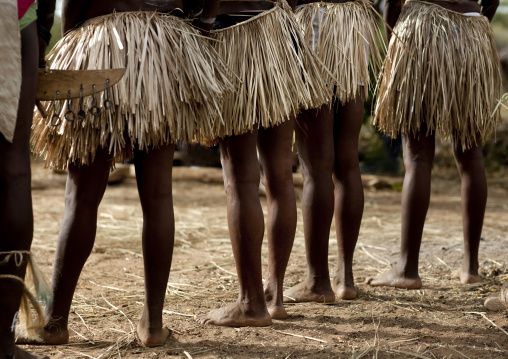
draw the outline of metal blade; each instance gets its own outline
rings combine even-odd
[[[70,98],[72,99],[79,98],[80,94],[80,90],[82,87],[82,96],[89,96],[93,94],[93,85],[95,85],[95,90],[97,93],[106,89],[106,81],[109,80],[109,87],[115,84],[123,78],[126,68],[118,68],[120,69],[96,70],[55,70],[39,69],[38,76],[38,86],[36,99],[42,101],[54,100],[57,92],[56,100],[64,100],[68,98],[68,91],[71,91]]]

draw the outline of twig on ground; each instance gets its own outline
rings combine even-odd
[[[221,270],[227,273],[232,275],[237,276],[237,274],[227,270],[223,268],[217,264],[213,261],[210,261],[210,263],[211,263],[216,267]]]
[[[388,260],[384,259],[376,258],[378,257],[374,255],[367,250],[363,244],[360,246],[363,252],[370,257],[381,264],[383,264],[389,266],[390,266],[390,262]]]
[[[131,326],[131,330],[134,331],[135,331],[136,326],[135,326],[130,318],[121,310],[112,304],[102,295],[103,300],[113,308],[115,309],[125,317],[129,322]]]
[[[276,330],[272,330],[275,332],[282,334],[298,337],[307,339],[317,341],[323,343],[328,343],[324,340],[315,338],[301,335],[297,334],[290,333]]]
[[[123,289],[110,286],[106,286],[100,285],[92,281],[89,282],[97,286],[108,289],[115,290],[115,291],[128,292],[127,290]]]
[[[434,257],[442,264],[446,266],[448,269],[452,269],[446,262],[437,256],[435,255]]]
[[[72,350],[69,350],[70,352],[78,354],[82,356],[83,356],[93,359],[97,359],[101,357],[96,357],[86,354],[85,353]]]
[[[183,316],[190,317],[194,317],[194,315],[181,313],[167,310],[163,310],[163,313],[168,314],[173,314]]]
[[[386,301],[379,298],[374,297],[369,295],[369,297],[375,299],[379,301],[387,304],[398,308],[407,310],[413,312],[418,312],[419,310],[413,308],[409,308]]]
[[[71,328],[68,329],[70,329],[76,334],[80,337],[82,338],[91,344],[95,344],[95,342],[86,337],[75,330]]]
[[[506,335],[508,336],[508,332],[507,331],[500,327],[494,322],[486,316],[484,312],[465,312],[465,314],[476,314],[481,316],[490,323],[497,328]]]
[[[405,356],[409,356],[417,358],[425,359],[429,359],[429,357],[416,353],[402,350],[390,349],[386,351],[400,354],[404,354]]]
[[[95,334],[93,330],[88,326],[81,315],[76,311],[74,311],[74,315],[75,313],[80,319],[86,328],[90,331]]]
[[[470,359],[470,358],[461,352],[451,347],[443,346],[445,345],[440,345],[440,347],[449,349],[454,351],[464,357],[468,359]]]

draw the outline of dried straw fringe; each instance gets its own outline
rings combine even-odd
[[[226,63],[238,77],[235,81],[236,92],[230,98],[225,100],[222,110],[223,121],[216,130],[218,137],[242,134],[260,126],[267,128],[280,124],[290,116],[296,115],[301,109],[316,108],[330,101],[332,88],[326,85],[322,77],[323,68],[304,40],[300,28],[292,11],[285,1],[279,1],[273,8],[236,25],[212,32],[215,48]]]
[[[0,22],[0,50],[0,75],[2,83],[0,87],[0,135],[3,134],[7,141],[12,142],[14,136],[21,82],[21,46],[17,6],[16,2],[12,0],[0,0],[0,9],[2,9],[2,16]]]
[[[224,92],[233,90],[230,74],[210,45],[197,30],[183,20],[173,16],[150,12],[122,12],[95,18],[69,33],[57,43],[49,56],[53,60],[51,68],[77,70],[119,68],[128,67],[124,77],[111,91],[114,105],[110,112],[104,109],[100,117],[95,118],[88,113],[84,120],[77,119],[73,122],[63,121],[57,128],[50,125],[53,103],[45,103],[50,116],[44,120],[36,113],[33,138],[34,152],[44,155],[47,166],[63,169],[71,162],[86,165],[93,162],[97,149],[106,148],[118,159],[132,158],[132,149],[135,144],[142,150],[182,140],[187,142],[211,135],[213,119],[221,115],[219,111]],[[85,109],[91,109],[93,99],[88,96],[85,100]],[[67,110],[66,101],[59,101],[57,107],[63,105],[62,116]],[[79,101],[73,100],[72,107],[75,112],[79,110]],[[104,102],[106,94],[99,95],[99,105]]]
[[[455,146],[460,146],[465,150],[484,142],[486,137],[493,132],[500,119],[500,115],[496,108],[501,89],[501,76],[499,59],[489,22],[485,17],[473,17],[446,10],[440,6],[419,1],[408,1],[403,10],[394,31],[398,35],[392,37],[377,97],[373,122],[385,133],[393,137],[403,134],[417,136],[425,122],[427,129],[427,135],[434,132],[445,138],[453,137]]]
[[[333,75],[332,80],[336,79],[335,97],[343,103],[355,98],[358,92],[363,89],[366,98],[371,85],[369,65],[375,74],[382,68],[383,60],[380,49],[384,50],[385,46],[382,33],[377,24],[376,18],[369,1],[360,0],[341,3],[334,3],[318,2],[305,5],[299,8],[296,13],[297,18],[304,30],[304,37],[314,51],[325,66]],[[318,28],[317,34],[314,30],[314,22],[317,22]]]
[[[23,262],[23,257],[27,255],[27,271],[25,277],[25,281],[20,277],[12,275],[0,275],[0,279],[5,278],[14,279],[20,281],[24,287],[24,291],[21,300],[19,314],[19,324],[16,328],[16,335],[31,340],[39,341],[40,339],[34,329],[41,328],[45,325],[45,317],[42,309],[39,303],[40,300],[47,306],[51,305],[53,298],[52,292],[48,283],[37,264],[32,258],[32,254],[28,251],[11,251],[9,252],[0,252],[0,255],[5,255],[4,259],[0,261],[0,265],[6,264],[13,258],[17,267],[21,266]],[[35,289],[36,297],[31,293],[30,289],[26,286],[25,282],[31,284],[32,290]],[[30,304],[35,309],[36,315],[36,321],[33,320],[32,312],[30,308]]]

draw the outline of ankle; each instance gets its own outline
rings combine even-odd
[[[394,268],[396,272],[400,275],[405,278],[415,278],[419,277],[418,266],[411,265],[411,263],[403,261],[399,261],[393,268]]]
[[[469,275],[479,275],[479,265],[477,264],[472,264],[468,263],[470,264],[462,264],[459,270],[461,273]]]
[[[313,274],[308,274],[305,281],[310,289],[312,287],[326,285],[330,283],[330,275],[328,271],[326,274],[319,274],[321,275]]]
[[[267,310],[266,301],[265,297],[263,296],[247,297],[240,296],[238,300],[238,303],[248,312],[256,313],[265,311]]]
[[[57,333],[65,331],[67,331],[68,325],[68,317],[64,317],[58,316],[58,317],[50,315],[44,327],[44,330],[49,333]]]

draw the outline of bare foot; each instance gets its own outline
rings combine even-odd
[[[307,284],[307,281],[304,281],[290,288],[284,292],[284,296],[283,303],[302,303],[306,302],[327,303],[331,303],[335,302],[335,294],[328,281],[328,285],[312,286],[312,287]]]
[[[67,327],[53,320],[48,322],[43,328],[37,329],[35,331],[39,339],[31,339],[25,338],[20,336],[16,338],[16,344],[21,344],[54,345],[58,345],[65,344],[69,343],[69,333]]]
[[[338,299],[347,300],[355,299],[357,296],[357,291],[354,285],[352,286],[346,284],[340,283],[338,284],[332,283],[335,294]]]
[[[470,284],[477,283],[482,281],[482,277],[477,273],[472,273],[462,269],[462,267],[453,272],[452,275],[453,278],[458,278],[462,284]]]
[[[18,347],[15,347],[14,349],[14,353],[13,358],[20,359],[49,359],[49,357],[47,356],[43,356],[35,354],[33,354]]]
[[[283,319],[287,319],[289,315],[288,314],[284,306],[282,305],[277,305],[273,304],[273,305],[267,303],[267,309],[272,319],[276,319],[280,320]]]
[[[164,345],[170,334],[170,329],[162,327],[158,328],[152,328],[148,327],[147,323],[140,320],[137,326],[137,334],[140,342],[143,346],[147,347],[151,347],[160,346]]]
[[[255,311],[251,309],[247,305],[237,301],[236,303],[230,304],[224,307],[210,311],[209,313],[203,316],[199,316],[194,319],[203,324],[209,324],[221,326],[243,327],[246,326],[267,326],[271,324],[271,317],[267,309]]]
[[[407,289],[418,289],[422,287],[422,283],[421,278],[417,275],[413,277],[406,276],[397,269],[397,267],[393,267],[388,271],[374,278],[367,278],[365,283],[374,286],[384,286],[400,288]]]
[[[288,318],[288,314],[283,304],[283,299],[282,288],[279,292],[277,289],[277,285],[272,283],[267,279],[264,290],[265,298],[267,309],[272,319],[284,319]]]
[[[357,295],[357,291],[354,284],[354,278],[352,272],[348,272],[346,275],[342,275],[342,272],[337,270],[331,283],[336,296],[338,299],[347,300],[355,299]]]

